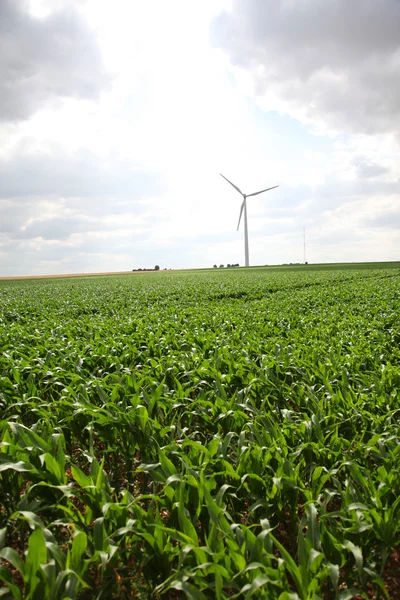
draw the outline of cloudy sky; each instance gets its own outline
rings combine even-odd
[[[129,270],[138,267],[186,268],[233,262],[244,263],[243,230],[236,231],[241,197],[219,175],[220,171],[247,192],[279,184],[280,188],[248,200],[251,265],[303,261],[303,230],[305,226],[308,262],[399,260],[400,254],[400,0],[158,0],[0,0],[0,276]]]

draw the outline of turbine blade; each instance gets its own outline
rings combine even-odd
[[[240,226],[241,219],[244,208],[245,200],[244,200],[241,206],[239,218],[237,229],[237,231],[239,230],[239,226]]]
[[[229,183],[243,196],[243,192],[234,184],[230,181],[223,175],[222,174],[222,173],[219,174]]]
[[[248,197],[257,195],[262,193],[276,188],[280,186],[278,185],[277,185],[257,192],[245,195]]]

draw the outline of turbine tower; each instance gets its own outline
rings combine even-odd
[[[253,196],[260,194],[279,187],[279,185],[264,189],[260,191],[249,194],[245,194],[234,184],[229,180],[221,173],[219,174],[238,191],[243,197],[243,201],[241,206],[237,230],[239,230],[240,223],[243,212],[244,212],[244,229],[245,251],[245,266],[248,267],[249,265],[249,252],[248,233],[247,210],[247,198]]]

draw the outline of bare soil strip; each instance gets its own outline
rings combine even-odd
[[[148,271],[134,271],[112,272],[84,273],[65,274],[43,275],[16,276],[4,277],[0,277],[0,281],[20,280],[43,279],[65,278],[80,277],[91,277],[100,276],[119,275],[123,275],[139,273],[144,273],[155,272],[150,270]]]

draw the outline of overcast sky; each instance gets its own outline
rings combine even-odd
[[[219,175],[220,171],[248,193],[278,184],[280,188],[248,200],[250,264],[272,264],[303,261],[303,230],[305,226],[308,262],[399,260],[400,254],[400,0],[162,0],[0,0],[0,276],[130,270],[137,267],[185,268],[244,262],[243,228],[236,232],[241,197]]]

